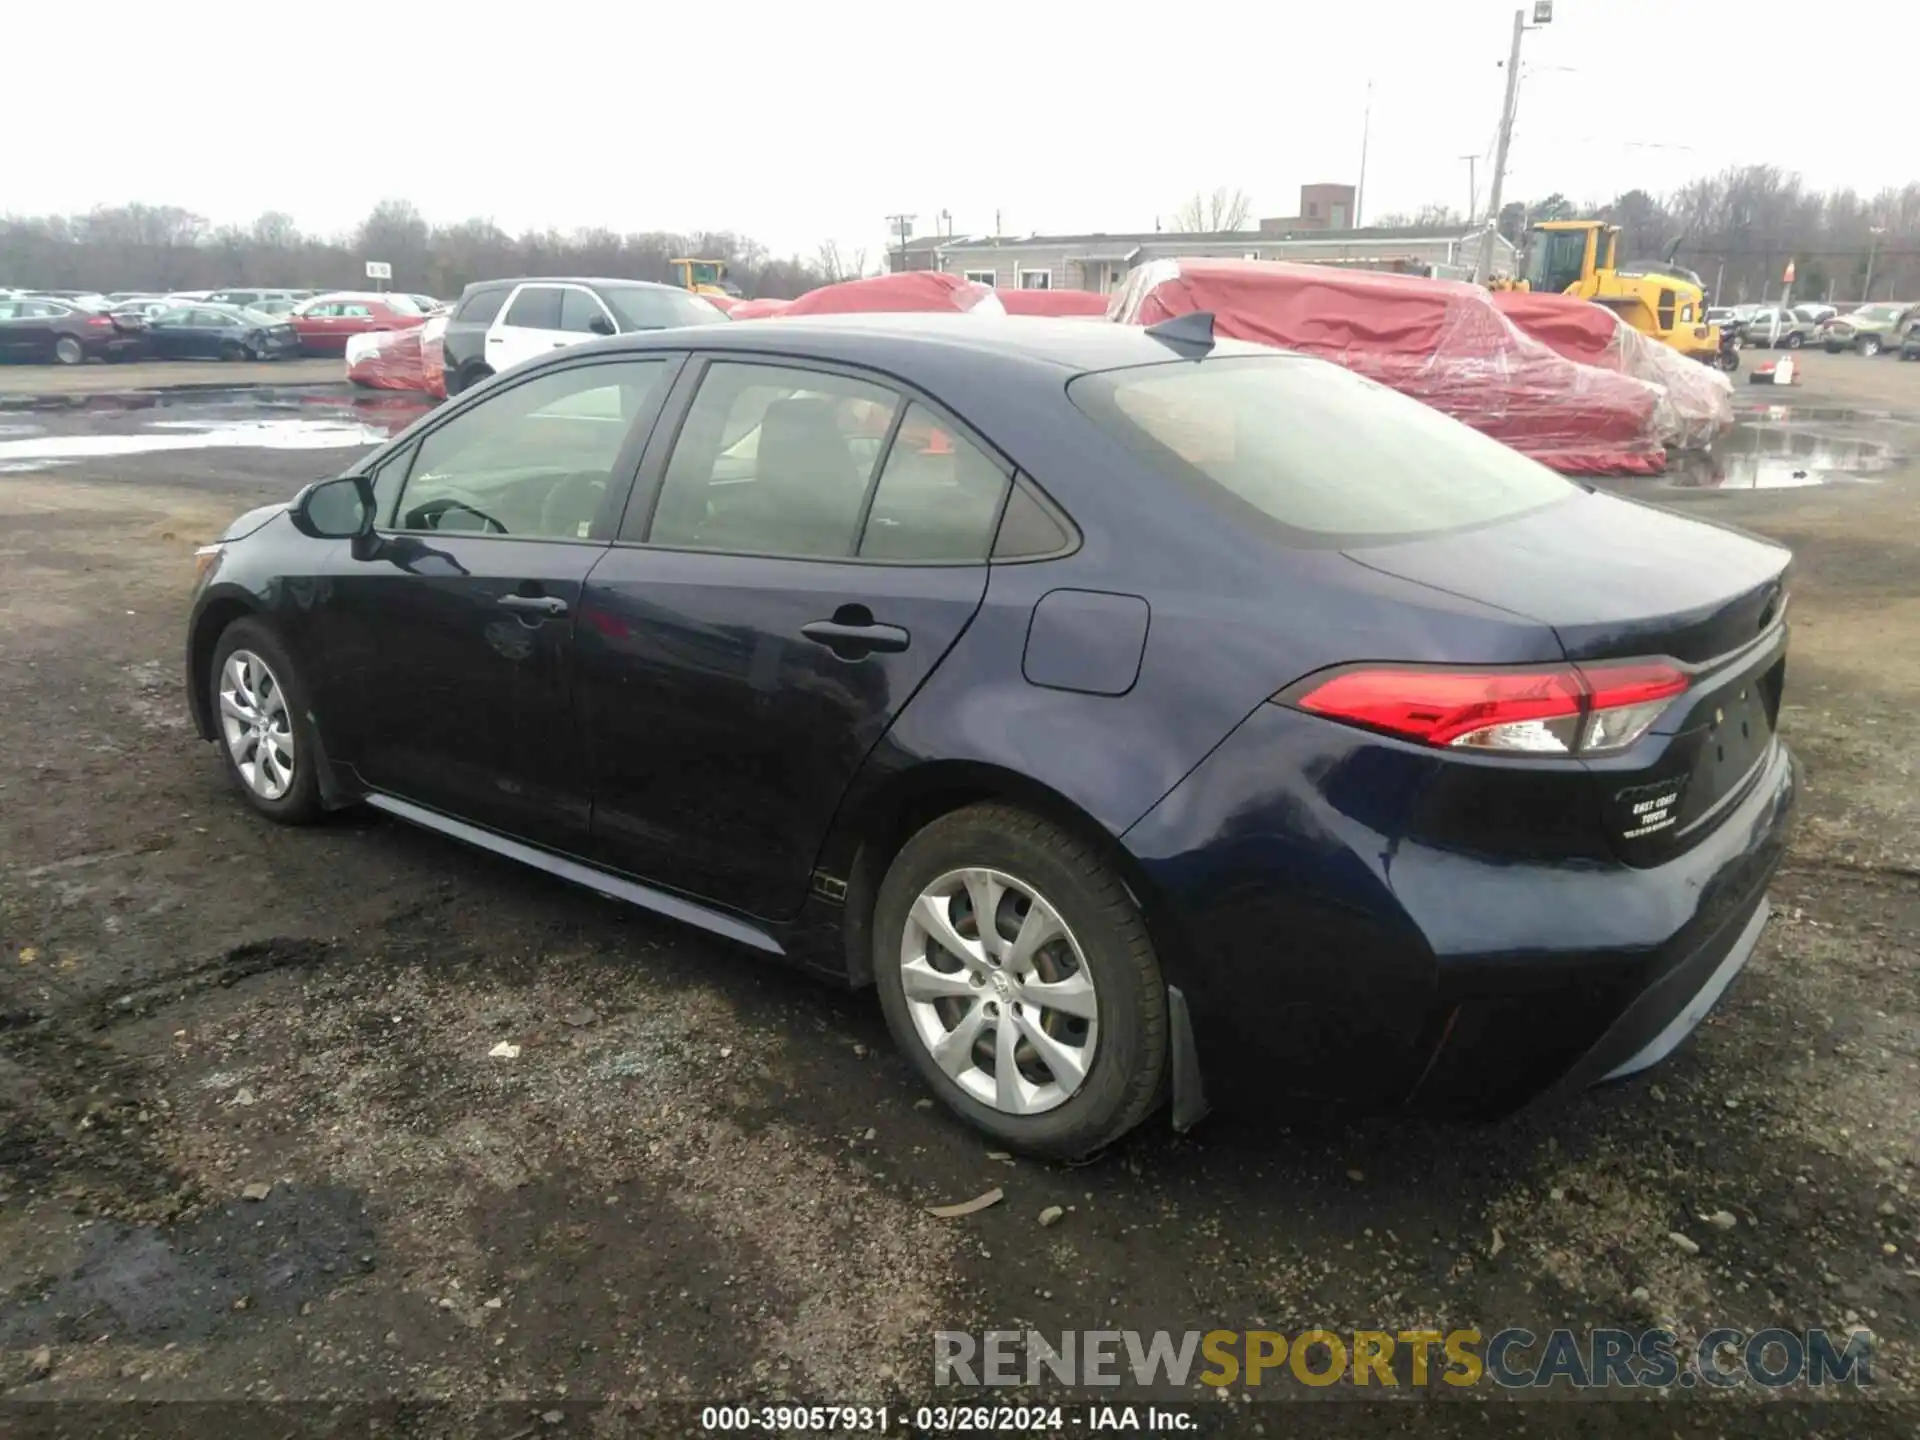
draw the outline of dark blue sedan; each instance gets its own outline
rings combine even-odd
[[[242,517],[205,550],[186,643],[193,719],[255,810],[290,824],[359,802],[877,993],[895,1037],[936,1095],[1001,1144],[1049,1156],[1088,1154],[1167,1103],[1182,1127],[1204,1111],[1203,1092],[1487,1111],[1646,1068],[1682,1041],[1755,949],[1794,791],[1793,761],[1776,735],[1787,641],[1785,549],[1572,483],[1436,412],[1327,363],[1212,338],[1205,316],[1150,330],[1033,319],[875,315],[624,335],[517,366],[434,412],[340,477]]]
[[[202,303],[157,311],[148,316],[146,332],[151,353],[166,358],[230,360],[234,361],[274,359],[298,351],[298,337],[285,317],[223,304]]]

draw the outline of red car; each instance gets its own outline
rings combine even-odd
[[[343,355],[349,337],[365,333],[402,330],[422,325],[426,316],[407,296],[390,293],[332,292],[316,296],[299,304],[288,318],[298,336],[303,355]]]

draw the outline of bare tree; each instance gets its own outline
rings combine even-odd
[[[1216,233],[1238,230],[1244,227],[1251,213],[1251,200],[1242,190],[1222,186],[1210,192],[1196,192],[1173,213],[1173,228],[1177,233]]]
[[[392,262],[395,287],[453,296],[471,281],[525,274],[596,274],[671,283],[671,258],[689,256],[722,260],[746,294],[791,298],[828,280],[863,273],[868,253],[862,249],[839,256],[838,276],[802,257],[775,258],[756,240],[728,232],[616,232],[603,228],[531,231],[513,237],[485,217],[432,226],[408,201],[391,200],[380,203],[348,236],[330,238],[303,234],[288,216],[268,211],[248,226],[212,227],[205,218],[174,206],[100,207],[84,216],[0,216],[0,276],[10,285],[113,289],[206,288],[235,283],[342,288],[363,286],[365,259]]]
[[[843,253],[836,240],[822,241],[817,250],[815,264],[828,283],[860,278],[866,274],[868,250],[863,246]]]

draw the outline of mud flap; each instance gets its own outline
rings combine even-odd
[[[1168,991],[1168,1011],[1171,1045],[1171,1099],[1172,1125],[1176,1132],[1186,1133],[1209,1113],[1210,1107],[1205,1096],[1189,1008],[1183,993],[1178,987],[1169,986]]]

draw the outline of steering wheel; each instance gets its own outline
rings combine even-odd
[[[540,519],[540,532],[543,536],[577,538],[581,518],[591,521],[598,513],[607,489],[607,481],[604,476],[595,474],[585,475],[576,474],[562,478],[551,489],[542,505]]]
[[[441,530],[450,528],[439,524],[445,516],[456,511],[465,512],[481,521],[481,533],[508,534],[508,528],[492,516],[461,499],[446,495],[427,502],[409,513],[410,528]]]

